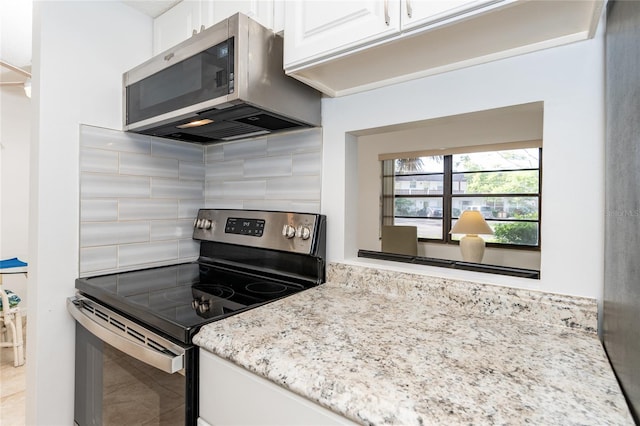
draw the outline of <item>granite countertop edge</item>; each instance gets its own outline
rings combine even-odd
[[[348,287],[362,289],[381,294],[394,294],[421,300],[428,298],[431,302],[450,307],[461,307],[465,310],[522,320],[538,322],[545,324],[562,326],[597,334],[597,301],[592,298],[564,295],[553,293],[436,277],[406,272],[400,272],[333,262],[327,265],[327,281],[338,283]]]
[[[591,300],[431,278],[338,264],[328,266],[328,283],[205,326],[194,338],[194,343],[211,352],[355,422],[362,424],[490,424],[526,421],[538,424],[633,424],[626,404],[596,334],[578,322],[568,323],[554,313],[568,309],[572,313],[592,310]],[[379,394],[374,389],[386,389]]]

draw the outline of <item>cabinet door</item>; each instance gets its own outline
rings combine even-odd
[[[397,34],[400,29],[399,15],[400,9],[399,0],[357,0],[334,2],[316,0],[287,2],[285,9],[285,38],[284,57],[285,67],[314,60],[330,55],[337,55],[344,51],[360,47]]]
[[[405,30],[413,28],[437,23],[452,18],[458,17],[463,14],[472,12],[478,9],[493,3],[498,3],[503,0],[402,0],[401,5],[401,13],[402,29]]]
[[[273,0],[203,0],[202,5],[202,23],[208,27],[239,12],[243,13],[268,28],[273,29]]]
[[[285,10],[285,6],[287,2],[286,0],[273,0],[273,31],[279,34],[283,34],[284,30]]]
[[[153,53],[157,54],[176,45],[192,36],[194,30],[199,31],[201,23],[201,6],[199,0],[184,0],[154,19],[153,28]]]

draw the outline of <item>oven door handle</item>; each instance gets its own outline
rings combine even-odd
[[[172,374],[183,370],[185,350],[160,336],[93,301],[82,297],[67,298],[67,310],[80,325],[104,342],[109,344],[130,356],[165,372]]]

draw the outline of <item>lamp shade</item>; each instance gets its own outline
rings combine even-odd
[[[492,230],[484,219],[482,215],[479,211],[471,210],[465,210],[461,215],[449,233],[454,234],[493,234]]]

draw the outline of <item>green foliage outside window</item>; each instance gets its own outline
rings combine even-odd
[[[538,173],[535,171],[515,171],[506,173],[472,173],[465,176],[467,183],[466,193],[537,193],[539,184],[538,179]],[[501,161],[510,165],[515,169],[526,164],[531,168],[538,167],[537,160],[534,164],[528,154],[527,150],[520,150],[516,153],[512,152],[496,152],[497,156]],[[493,166],[482,165],[475,163],[471,155],[460,155],[457,159],[457,168],[466,171],[472,171],[485,170],[490,171],[492,167],[499,168],[498,163]]]
[[[415,210],[415,203],[414,203],[407,199],[400,198],[395,200],[395,216],[408,216],[412,214],[412,210]]]
[[[499,223],[494,226],[494,234],[495,242],[508,244],[529,245],[534,246],[538,244],[538,224],[530,222],[517,222],[515,223]],[[520,219],[533,219],[537,218],[537,212],[518,215],[516,216]]]
[[[529,245],[537,246],[538,238],[538,231],[536,223],[526,222],[522,222],[520,223],[510,223],[496,224],[494,227],[494,237],[496,242],[508,244]]]

